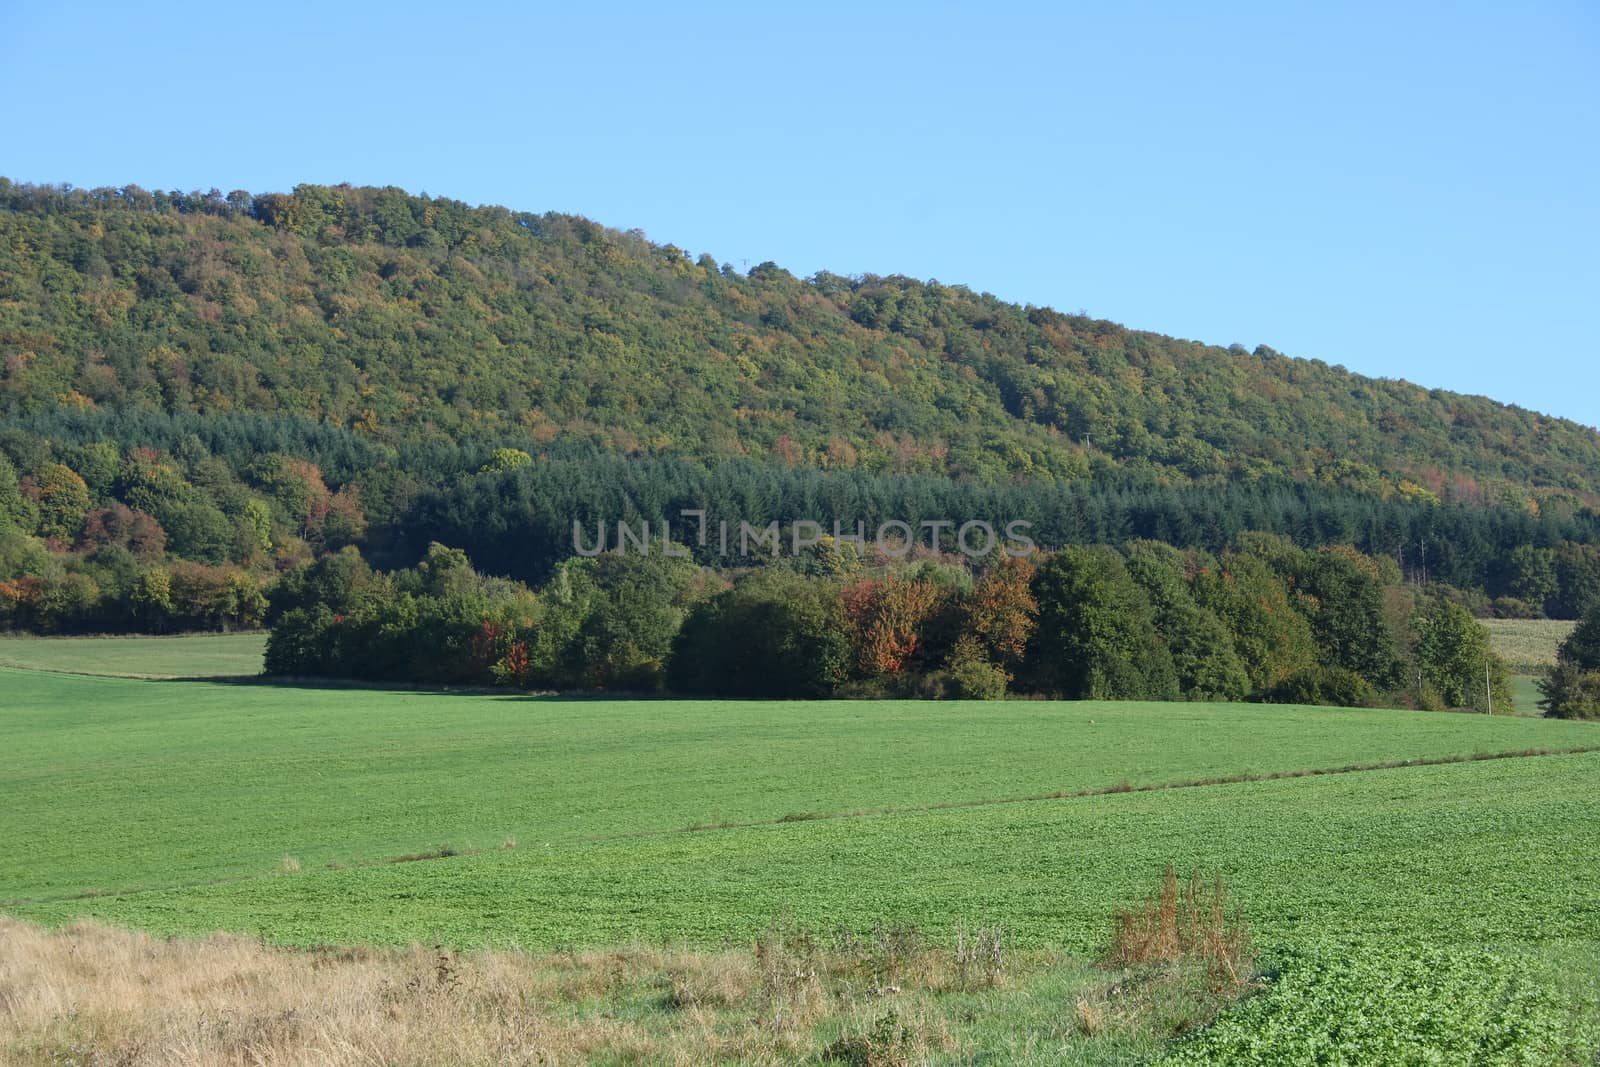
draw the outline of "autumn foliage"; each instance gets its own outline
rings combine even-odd
[[[1021,662],[1037,624],[1038,603],[1030,589],[1035,567],[1025,558],[1008,558],[979,578],[967,602],[965,614],[967,631],[985,642],[994,660],[1012,669]]]
[[[921,628],[939,602],[939,590],[931,584],[894,576],[884,579],[865,579],[843,589],[840,595],[845,614],[852,627],[858,665],[866,674],[900,672],[918,649],[921,638]]]

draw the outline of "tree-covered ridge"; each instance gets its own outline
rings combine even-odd
[[[446,438],[710,459],[748,457],[801,467],[1054,481],[1111,472],[1173,480],[1272,475],[1380,494],[1526,504],[1566,492],[1590,501],[1600,488],[1600,434],[1576,424],[1477,398],[1358,376],[1321,363],[1178,340],[905,277],[795,277],[771,263],[744,272],[572,216],[526,214],[383,189],[301,186],[292,194],[178,194],[32,187],[0,180],[0,414],[39,416],[59,407],[137,409],[182,414],[281,413],[330,422],[387,447]]]

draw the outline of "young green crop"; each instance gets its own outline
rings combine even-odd
[[[1222,1063],[1244,1067],[1276,1067],[1283,1064],[1317,1064],[1329,1067],[1462,1063],[1498,1067],[1576,1063],[1600,1041],[1600,1029],[1580,1015],[1530,959],[1476,950],[1357,943],[1313,946],[1287,954],[1262,993],[1231,1010],[1206,1031],[1161,1061],[1162,1067],[1187,1067]]]
[[[18,915],[55,921],[86,914],[164,932],[251,931],[280,942],[561,946],[645,941],[723,945],[746,940],[782,916],[812,928],[867,929],[880,922],[911,923],[939,938],[966,923],[1003,927],[1015,943],[1093,952],[1106,940],[1111,914],[1146,895],[1166,862],[1223,874],[1262,944],[1292,944],[1309,938],[1350,937],[1460,945],[1600,940],[1599,821],[1592,801],[1600,754],[1515,759],[927,812],[785,823],[741,829],[678,832],[597,842],[525,840],[518,848],[418,862],[270,875],[235,882],[16,906]]]
[[[439,849],[489,849],[514,836],[524,850],[588,848],[596,839],[706,825],[993,802],[1053,793],[1388,761],[1600,743],[1600,732],[1588,724],[1423,713],[1233,705],[1112,703],[768,702],[541,700],[514,696],[152,682],[0,670],[0,777],[6,782],[0,837],[27,845],[0,853],[0,901],[264,875],[279,870],[288,855],[305,868],[376,861]]]

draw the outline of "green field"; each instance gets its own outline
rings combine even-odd
[[[128,679],[0,668],[0,837],[0,911],[52,925],[87,916],[170,935],[243,930],[282,944],[430,944],[546,950],[638,944],[740,946],[780,922],[823,931],[908,924],[946,945],[962,930],[998,926],[1016,951],[1092,955],[1104,944],[1112,914],[1147,893],[1166,863],[1223,875],[1264,951],[1298,963],[1298,978],[1246,1003],[1208,1038],[1223,1062],[1287,1018],[1344,1010],[1393,1030],[1398,1008],[1378,1013],[1351,982],[1407,991],[1423,1017],[1439,1003],[1476,1005],[1472,1034],[1497,1029],[1491,1005],[1555,983],[1595,993],[1600,965],[1600,727],[1585,723],[1460,714],[1248,705],[1081,703],[617,701]],[[1076,997],[1098,979],[1073,969],[1029,979],[962,1032],[1006,1061],[1064,1061],[1011,1043],[1031,1027],[1060,1028],[1044,998]],[[1228,783],[1219,778],[1330,772]],[[1438,966],[1406,970],[1418,952]]]
[[[1539,705],[1541,695],[1536,685],[1547,667],[1554,665],[1559,646],[1577,625],[1574,621],[1543,619],[1480,619],[1490,634],[1491,647],[1507,664],[1512,674],[1511,685],[1516,711],[1523,715],[1538,716],[1541,712]]]
[[[131,680],[0,670],[5,708],[0,726],[0,769],[10,786],[0,832],[30,845],[0,854],[0,901],[240,878],[266,879],[273,893],[292,883],[314,884],[316,867],[377,861],[439,848],[493,849],[515,835],[512,871],[573,857],[632,854],[743,838],[726,832],[685,834],[687,827],[790,820],[749,832],[785,840],[819,832],[864,833],[874,826],[916,828],[926,819],[1071,818],[1084,801],[1027,802],[946,813],[806,824],[805,817],[1018,800],[1050,793],[1526,749],[1600,745],[1600,732],[1584,723],[1433,713],[1243,705],[1011,702],[740,702],[563,700],[511,696]],[[1234,795],[1214,787],[1155,797],[1111,798],[1111,811],[1144,800],[1186,811],[1205,797]],[[439,862],[440,870],[491,869],[483,857]],[[275,876],[287,854],[303,865],[298,879]],[[1352,775],[1351,784],[1426,772]],[[1310,784],[1293,782],[1275,787],[1294,797]],[[502,928],[486,921],[481,937]]]
[[[1539,703],[1543,696],[1538,687],[1540,676],[1528,675],[1513,675],[1510,680],[1515,708],[1519,714],[1533,716],[1543,715]]]
[[[1409,939],[1423,929],[1436,941],[1464,945],[1583,940],[1600,935],[1600,821],[1593,809],[1593,785],[1600,776],[1599,753],[994,806],[902,816],[829,820],[595,842],[528,840],[517,848],[431,861],[295,874],[15,907],[22,916],[59,919],[84,913],[169,933],[239,928],[291,943],[443,941],[460,945],[600,945],[635,940],[725,944],[749,938],[784,914],[806,925],[867,929],[881,921],[905,922],[948,935],[958,925],[999,924],[1021,943],[1093,950],[1115,908],[1138,897],[1166,861],[1220,871],[1231,881],[1259,933],[1275,944],[1326,936]]]
[[[143,678],[210,677],[240,677],[260,674],[266,639],[264,632],[192,635],[165,637],[33,637],[11,636],[0,638],[0,666],[95,675]]]

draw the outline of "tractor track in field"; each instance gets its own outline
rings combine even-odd
[[[1416,758],[1274,772],[1240,772],[1235,774],[1137,785],[1125,782],[1107,786],[1007,797],[944,802],[934,804],[832,812],[791,813],[774,819],[717,822],[580,838],[579,843],[598,844],[637,839],[743,829],[776,828],[797,823],[918,814],[1038,802],[1193,789],[1230,785],[1503,760],[1600,753],[1600,744],[1554,748],[1540,747],[1504,751]],[[97,888],[64,893],[0,900],[0,909],[242,884],[270,878],[291,878],[298,872],[276,872],[109,890]],[[312,870],[352,870],[484,854],[486,849],[441,847],[426,851],[345,863],[330,862]]]
[[[1008,797],[942,802],[933,804],[831,812],[804,812],[787,814],[775,819],[712,822],[666,829],[635,831],[586,839],[595,843],[689,833],[781,826],[792,823],[924,813],[1026,803],[1212,787],[1217,786],[1500,760],[1600,753],[1600,744],[1551,748],[1547,747],[1359,763],[1331,767],[1269,772],[1247,772],[1174,781],[1138,784],[1123,782],[1115,785]]]

